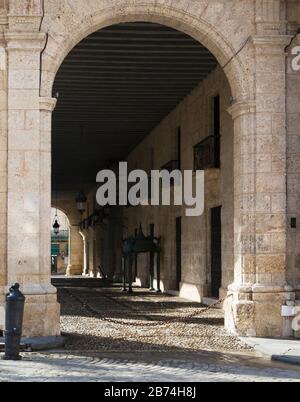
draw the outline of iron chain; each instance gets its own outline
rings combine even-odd
[[[132,326],[132,323],[122,321],[105,317],[96,309],[89,305],[88,303],[78,296],[73,294],[69,289],[64,288],[64,291],[69,294],[69,296],[73,298],[90,314],[94,316],[95,315],[101,320],[113,324],[129,326]],[[188,319],[195,318],[206,313],[208,311],[220,305],[228,299],[234,295],[230,294],[225,297],[208,306],[200,311],[197,311],[187,316],[182,317],[176,320],[176,322],[183,322]],[[175,319],[171,318],[163,322],[159,322],[153,323],[154,322],[144,323],[136,323],[133,325],[140,327],[152,327],[169,325],[173,323]],[[146,316],[141,315],[138,317],[143,317],[147,320],[150,319]],[[132,314],[131,318],[135,320],[138,318]],[[127,306],[133,312],[131,313],[136,313],[136,311]],[[104,294],[105,298],[107,296]],[[110,297],[109,299],[114,299]]]

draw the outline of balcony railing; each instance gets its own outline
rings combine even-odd
[[[194,170],[205,170],[211,168],[220,168],[220,138],[212,135],[207,137],[201,142],[194,146]]]

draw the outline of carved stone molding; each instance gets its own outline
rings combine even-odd
[[[292,39],[292,35],[256,35],[252,37],[252,43],[256,46],[273,47],[271,46],[279,47],[283,47],[289,44],[290,40]]]
[[[252,37],[252,43],[258,53],[262,53],[271,55],[274,54],[281,54],[285,53],[286,47],[290,44],[292,37],[291,35],[256,35]]]
[[[46,37],[46,33],[28,32],[5,32],[4,36],[7,43],[7,50],[9,51],[13,50],[40,51],[44,48]]]
[[[231,107],[227,109],[227,112],[231,115],[234,120],[243,115],[248,114],[255,114],[256,112],[256,102],[253,100],[250,100],[246,101],[242,101],[234,103]]]
[[[9,7],[9,13],[8,17],[10,30],[15,31],[30,32],[39,30],[42,17],[43,17],[43,9],[41,0],[10,0]]]
[[[57,99],[55,98],[42,97],[39,99],[40,109],[42,111],[47,111],[51,112],[55,109],[57,101]]]
[[[257,33],[273,33],[278,32],[284,33],[286,28],[287,21],[286,16],[286,5],[284,0],[256,0],[256,15]]]

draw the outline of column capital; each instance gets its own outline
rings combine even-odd
[[[6,48],[6,42],[4,34],[4,32],[0,32],[0,47],[2,47]]]
[[[297,45],[300,45],[300,33],[296,35],[295,42]]]
[[[36,32],[5,32],[4,35],[7,46],[8,51],[16,50],[35,51],[42,51],[45,45],[46,37],[46,33]]]
[[[241,101],[235,102],[232,106],[227,109],[227,112],[231,115],[234,120],[243,115],[248,114],[255,114],[256,112],[256,101],[254,100],[244,100],[246,101]]]
[[[252,42],[255,48],[258,49],[263,49],[265,50],[266,48],[271,49],[276,49],[278,52],[278,49],[282,49],[284,51],[291,41],[293,37],[294,36],[288,35],[256,35],[252,36]]]
[[[45,111],[52,112],[55,108],[56,107],[57,99],[55,98],[44,97],[40,97],[39,99],[40,109],[41,111]]]

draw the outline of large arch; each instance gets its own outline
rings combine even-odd
[[[253,94],[249,77],[249,72],[244,64],[242,57],[239,56],[239,52],[244,49],[244,45],[248,42],[249,37],[242,43],[240,48],[236,49],[234,45],[228,41],[221,32],[221,28],[206,21],[200,17],[195,17],[192,13],[178,7],[172,6],[168,6],[154,2],[147,4],[142,1],[137,5],[133,6],[131,1],[122,2],[122,7],[117,7],[113,6],[102,8],[88,17],[84,16],[77,21],[74,14],[70,14],[75,20],[68,20],[68,24],[71,29],[71,32],[66,26],[66,31],[58,39],[51,37],[51,31],[48,35],[47,41],[42,58],[41,81],[41,96],[46,97],[52,97],[52,89],[56,74],[63,61],[70,51],[83,39],[94,32],[111,25],[126,22],[152,22],[164,25],[182,32],[190,36],[201,43],[215,56],[219,63],[224,69],[225,73],[230,84],[233,96],[237,101],[250,100]],[[42,29],[47,29],[46,23],[45,28],[42,24]]]
[[[113,2],[106,0],[80,2],[67,0],[45,2],[44,11],[40,0],[25,2],[11,0],[7,29],[4,34],[5,42],[3,47],[8,54],[7,71],[7,96],[1,107],[8,115],[7,135],[11,139],[5,149],[8,154],[7,184],[5,192],[9,189],[5,211],[8,221],[5,245],[8,257],[2,275],[3,283],[19,280],[29,301],[25,317],[25,334],[33,336],[59,334],[59,308],[56,301],[56,291],[50,284],[49,257],[45,254],[49,248],[49,210],[51,202],[51,117],[56,101],[52,96],[52,88],[56,73],[67,54],[82,38],[106,26],[123,22],[143,21],[160,23],[188,34],[208,48],[224,69],[232,90],[233,98],[230,112],[234,120],[234,167],[235,283],[229,288],[233,296],[226,303],[226,327],[242,335],[275,336],[292,336],[291,321],[281,318],[281,307],[294,297],[293,288],[287,286],[286,268],[287,252],[287,232],[286,95],[286,47],[292,39],[286,34],[286,20],[282,13],[285,3],[278,0],[259,0],[256,7],[248,0],[209,1],[169,0],[117,0]],[[27,164],[26,173],[24,167],[29,144],[34,152],[30,158],[37,163]],[[269,163],[262,163],[264,155],[269,157]],[[26,141],[15,136],[26,136]],[[27,70],[24,80],[24,62]],[[272,200],[265,205],[265,198]],[[266,74],[266,65],[271,70]],[[31,245],[29,254],[27,243]]]
[[[41,65],[41,84],[40,91],[41,99],[53,99],[53,87],[57,73],[64,60],[74,47],[90,34],[115,24],[135,22],[149,22],[164,25],[187,34],[207,48],[217,60],[223,69],[230,86],[232,95],[232,102],[242,107],[241,115],[250,113],[252,119],[255,108],[253,98],[252,78],[249,72],[249,58],[247,58],[248,66],[245,65],[244,60],[240,53],[245,49],[250,37],[244,38],[237,44],[235,37],[232,42],[223,34],[222,29],[226,32],[224,25],[219,25],[215,22],[204,19],[201,15],[195,16],[192,10],[187,10],[181,5],[167,5],[158,1],[152,2],[136,1],[134,6],[130,0],[122,1],[122,7],[111,5],[103,7],[101,3],[91,15],[83,13],[74,6],[72,13],[68,14],[69,19],[60,21],[60,35],[55,37],[47,27],[51,19],[44,18],[41,25],[41,31],[48,31],[45,47],[42,52]],[[78,264],[72,270],[72,263],[66,274],[81,274]],[[82,260],[81,267],[85,264]]]
[[[40,93],[43,98],[51,99],[53,95],[52,90],[57,72],[63,61],[72,49],[83,39],[92,33],[114,24],[133,22],[149,22],[161,24],[185,33],[204,45],[215,57],[223,70],[231,88],[232,98],[232,106],[229,111],[234,121],[234,136],[236,140],[234,148],[234,248],[234,282],[229,288],[231,297],[225,301],[226,321],[226,327],[231,330],[245,335],[258,334],[264,334],[268,332],[266,326],[256,321],[256,305],[251,303],[252,293],[256,283],[260,282],[256,274],[256,256],[252,256],[251,246],[249,242],[251,238],[256,240],[255,226],[245,224],[245,205],[240,204],[246,202],[247,214],[256,214],[256,200],[249,188],[251,184],[256,182],[256,172],[252,168],[256,162],[256,157],[253,151],[256,146],[256,102],[254,98],[254,63],[252,58],[253,46],[251,35],[236,41],[236,36],[232,36],[232,42],[222,33],[227,31],[224,22],[220,24],[202,18],[199,13],[193,13],[179,5],[175,6],[167,6],[158,2],[147,3],[137,0],[133,6],[131,1],[123,1],[121,7],[109,6],[105,8],[101,7],[88,16],[83,13],[79,20],[74,8],[67,23],[66,31],[62,33],[58,40],[54,39],[49,32],[45,48],[42,54],[41,83]],[[262,272],[261,276],[263,284],[258,286],[258,292],[269,293],[274,293],[274,287]],[[282,272],[276,277],[278,282],[285,283],[285,266],[281,265]],[[279,327],[282,320],[277,311],[271,319],[276,321]],[[280,287],[276,290],[284,291],[284,287]],[[280,327],[278,334],[283,333]]]

